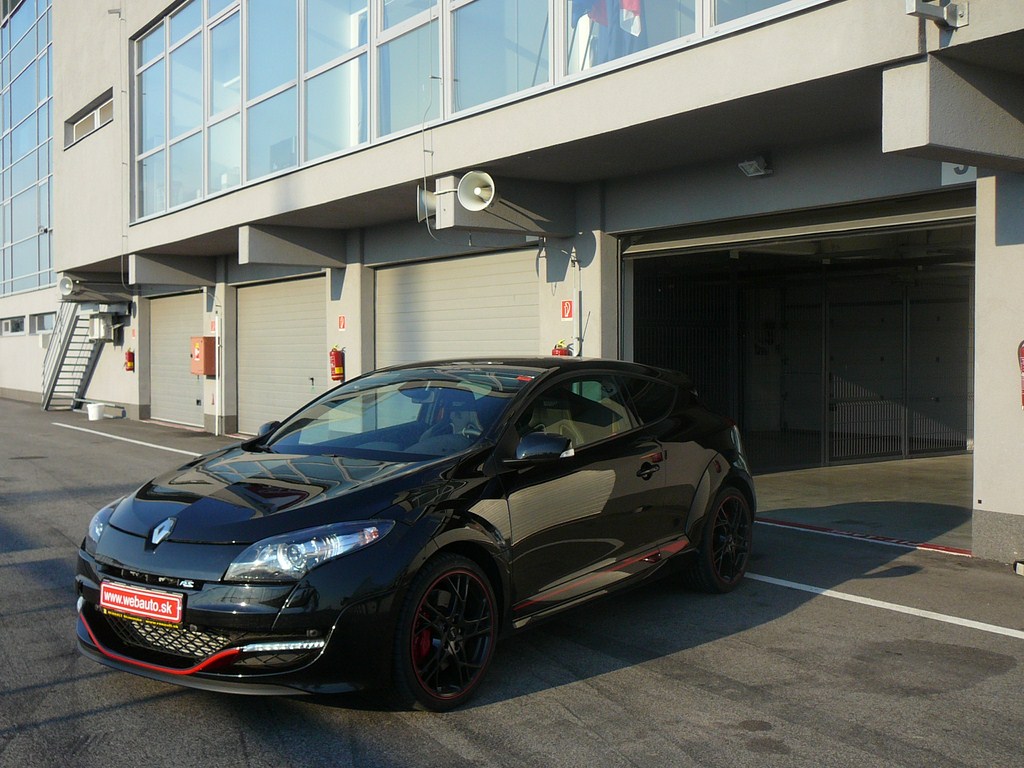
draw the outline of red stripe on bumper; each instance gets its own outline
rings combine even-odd
[[[147,663],[121,655],[104,646],[97,638],[85,617],[79,612],[79,620],[86,631],[95,647],[106,657],[119,662],[169,675],[183,676],[192,675],[241,654],[240,649],[236,648],[225,649],[209,657],[199,664],[186,669],[171,668]]]

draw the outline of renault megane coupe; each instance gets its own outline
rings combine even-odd
[[[194,460],[98,511],[88,526],[77,564],[78,640],[82,653],[108,666],[154,679],[213,690],[259,694],[382,689],[400,706],[444,711],[466,702],[481,686],[499,638],[561,611],[660,574],[678,571],[682,579],[701,590],[726,593],[742,581],[750,555],[756,496],[736,425],[703,406],[687,376],[620,361],[550,358],[424,363],[375,371],[334,388],[282,422],[265,425],[255,438]]]

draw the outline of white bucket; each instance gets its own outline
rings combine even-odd
[[[87,403],[86,408],[89,421],[97,421],[102,419],[104,414],[105,404],[101,403]]]

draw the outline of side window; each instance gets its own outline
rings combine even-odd
[[[635,411],[642,423],[647,424],[657,421],[666,416],[673,407],[676,395],[674,387],[655,380],[633,377],[627,377],[625,381],[625,386]]]
[[[559,434],[569,438],[576,449],[629,430],[636,426],[630,414],[620,381],[617,377],[604,375],[577,378],[557,384],[539,395],[517,422],[517,428],[520,434],[537,431]]]

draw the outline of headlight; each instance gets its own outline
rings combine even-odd
[[[98,543],[101,536],[118,502],[115,502],[97,511],[89,523],[87,533],[88,537],[94,544]]]
[[[325,562],[372,544],[387,534],[394,526],[393,521],[362,521],[328,525],[295,532],[262,540],[251,545],[236,558],[227,569],[223,578],[228,581],[296,581],[309,571]]]

